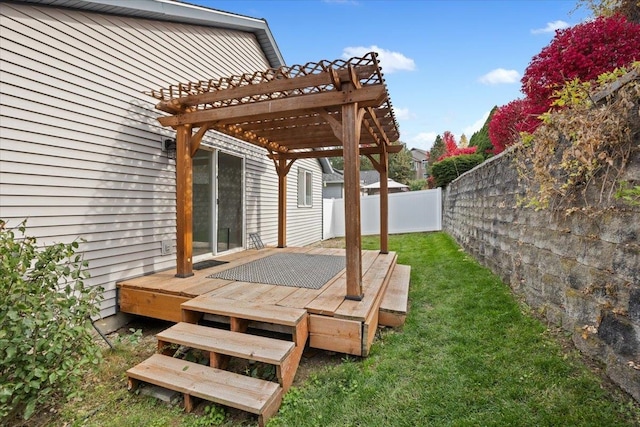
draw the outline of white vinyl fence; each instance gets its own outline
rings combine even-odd
[[[442,230],[442,208],[441,189],[405,192],[389,194],[389,234],[409,233],[413,232],[438,231]],[[323,199],[323,239],[345,236],[344,199]],[[361,197],[361,235],[375,235],[380,233],[380,214],[379,210],[380,196],[375,195]]]

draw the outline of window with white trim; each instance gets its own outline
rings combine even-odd
[[[302,169],[298,169],[298,207],[311,207],[313,204],[312,179],[312,172]]]

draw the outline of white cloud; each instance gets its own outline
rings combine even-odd
[[[493,70],[479,78],[479,81],[484,84],[490,85],[505,84],[518,82],[520,78],[520,74],[515,70],[507,70],[502,68],[498,68]]]
[[[467,137],[469,140],[473,134],[481,129],[489,116],[490,112],[491,111],[487,111],[483,116],[471,125],[465,128],[464,129],[464,133]]]
[[[347,59],[354,57],[361,57],[370,52],[374,51],[378,53],[378,59],[385,74],[390,74],[397,71],[412,71],[416,68],[414,60],[405,56],[401,53],[395,52],[380,48],[375,45],[367,47],[362,46],[354,47],[347,47],[343,49],[342,58]]]
[[[571,25],[566,22],[561,20],[557,20],[552,22],[547,23],[546,27],[537,29],[530,30],[532,34],[538,34],[553,33],[557,30],[568,28]]]
[[[414,117],[414,114],[410,112],[408,108],[399,108],[393,107],[394,114],[396,119],[399,120],[409,120]]]
[[[437,132],[421,132],[416,135],[411,137],[406,141],[408,148],[417,148],[422,149],[426,151],[430,150],[438,134]]]

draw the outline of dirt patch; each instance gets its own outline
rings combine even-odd
[[[317,248],[339,248],[344,249],[346,246],[345,237],[341,237],[339,238],[335,238],[321,241],[308,245],[308,247]]]

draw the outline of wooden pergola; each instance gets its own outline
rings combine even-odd
[[[296,159],[344,156],[344,180],[346,247],[346,299],[359,300],[363,298],[361,249],[359,155],[367,155],[380,175],[380,251],[386,253],[388,249],[388,155],[401,151],[402,145],[393,144],[400,136],[376,53],[370,53],[362,57],[297,65],[214,80],[186,83],[152,91],[151,95],[160,101],[155,108],[170,114],[158,119],[161,124],[176,129],[177,253],[177,277],[192,276],[192,238],[193,212],[192,189],[192,160],[207,130],[214,130],[265,148],[273,161],[278,175],[278,247],[286,247],[286,176]]]

